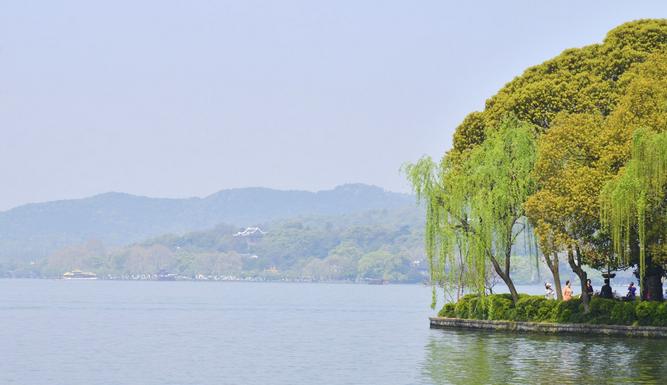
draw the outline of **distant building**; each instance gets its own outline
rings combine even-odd
[[[247,227],[245,230],[237,232],[232,236],[236,237],[260,237],[266,234],[261,228],[257,227]]]

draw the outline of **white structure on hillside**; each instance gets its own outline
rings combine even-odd
[[[261,228],[257,227],[247,227],[245,230],[237,232],[232,236],[236,237],[257,237],[266,234]]]

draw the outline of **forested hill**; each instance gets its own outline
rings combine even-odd
[[[378,187],[361,184],[348,184],[329,190],[316,192],[298,191],[283,191],[264,188],[248,188],[224,190],[203,198],[171,199],[143,197],[120,193],[108,193],[82,199],[58,201],[25,205],[0,213],[0,257],[16,259],[32,259],[41,257],[65,246],[97,239],[109,245],[121,245],[139,241],[167,233],[182,233],[210,228],[221,223],[231,223],[242,226],[305,215],[340,215],[368,210],[398,208],[416,204],[413,196],[389,192]]]
[[[260,279],[303,279],[319,281],[340,280],[385,280],[393,282],[419,282],[425,280],[426,268],[423,250],[423,210],[413,204],[402,208],[374,210],[334,216],[324,215],[304,216],[261,223],[256,227],[240,227],[222,224],[211,229],[179,235],[164,235],[153,239],[123,247],[107,247],[99,242],[89,242],[64,248],[30,265],[18,265],[4,269],[12,276],[28,276],[59,277],[63,272],[78,268],[95,272],[101,277],[130,278],[155,273],[160,269],[165,269],[184,278],[205,277],[210,280],[225,277]],[[2,273],[2,264],[0,260],[0,276]]]

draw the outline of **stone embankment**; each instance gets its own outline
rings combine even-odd
[[[586,334],[609,335],[639,337],[652,337],[667,338],[667,327],[637,326],[611,325],[573,324],[542,323],[534,322],[498,321],[435,317],[430,317],[430,327],[436,329],[479,329],[524,332],[532,332],[552,334]]]

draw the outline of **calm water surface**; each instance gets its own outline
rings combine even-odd
[[[74,385],[107,384],[471,384],[664,383],[667,376],[667,341],[579,336],[571,337],[435,330],[428,329],[430,292],[428,288],[417,286],[397,286],[241,283],[0,280],[0,384],[63,384]]]

